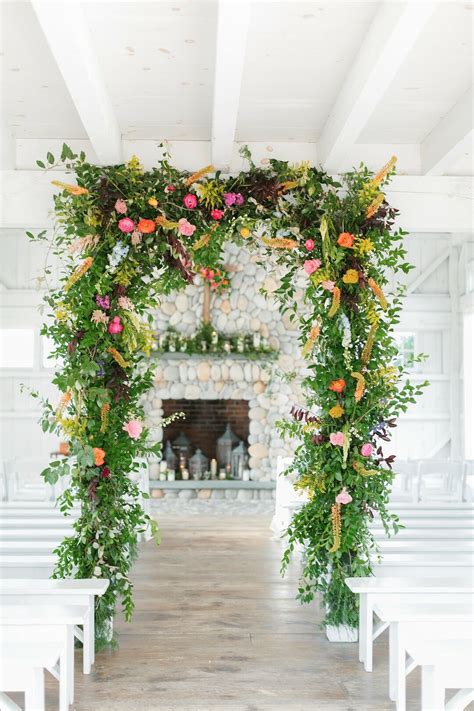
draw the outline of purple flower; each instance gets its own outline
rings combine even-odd
[[[241,193],[237,193],[236,195],[235,193],[235,203],[237,206],[241,206],[244,202],[244,198]]]
[[[97,305],[101,308],[107,311],[110,307],[110,299],[109,295],[101,296],[98,293],[95,298],[96,302]]]
[[[234,193],[230,193],[226,192],[228,193],[224,193],[224,199],[225,205],[229,207],[233,205],[236,201],[236,194]]]

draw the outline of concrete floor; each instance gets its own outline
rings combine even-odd
[[[134,570],[136,609],[132,624],[126,624],[119,615],[115,618],[119,650],[100,653],[89,677],[80,672],[81,653],[76,654],[76,711],[382,711],[395,708],[388,698],[387,639],[377,640],[374,672],[367,675],[358,661],[357,644],[330,644],[318,625],[321,615],[317,605],[301,606],[295,599],[297,568],[283,581],[279,573],[282,544],[270,539],[267,518],[194,517],[162,518],[161,523],[163,542],[158,549],[152,541],[143,545]],[[408,711],[419,709],[419,677],[416,671],[410,676]],[[57,709],[57,685],[48,682],[48,708]]]

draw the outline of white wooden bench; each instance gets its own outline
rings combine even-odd
[[[78,625],[85,625],[87,618],[87,606],[11,605],[1,605],[0,610],[0,625],[2,640],[8,637],[12,642],[16,639],[21,641],[23,631],[27,637],[36,632],[40,638],[46,639],[44,627],[57,626],[61,631],[61,648],[59,669],[53,667],[49,669],[59,682],[59,705],[60,711],[68,711],[68,705],[74,701],[74,628]]]
[[[406,649],[415,664],[422,667],[421,711],[445,710],[450,711],[461,711],[466,708],[470,702],[474,700],[474,671],[473,642],[472,637],[468,639],[434,640],[414,639],[412,635],[406,638]],[[445,705],[445,693],[448,688],[460,689]]]
[[[4,555],[0,553],[0,577],[2,580],[8,578],[49,578],[52,574],[54,566],[57,560],[56,555],[28,555],[24,554],[14,555]]]
[[[0,541],[23,540],[46,540],[50,539],[61,540],[63,538],[74,534],[74,529],[70,526],[63,526],[54,528],[48,527],[26,528],[13,528],[0,526]]]
[[[47,555],[53,552],[54,549],[60,544],[64,537],[59,534],[55,539],[47,540],[0,540],[0,554],[3,555],[20,554],[24,553],[28,555],[30,554]]]
[[[390,685],[389,694],[391,699],[396,702],[396,711],[406,711],[406,674],[411,672],[414,667],[413,663],[406,664],[405,633],[415,634],[425,639],[431,630],[436,638],[442,638],[446,635],[450,638],[465,634],[472,636],[472,624],[474,620],[474,604],[440,603],[432,603],[386,602],[382,600],[377,602],[374,606],[374,611],[382,622],[389,623],[390,631]],[[421,631],[415,632],[415,626],[419,622]],[[421,627],[422,623],[427,623],[425,627]]]
[[[438,539],[426,540],[421,540],[399,539],[397,536],[389,539],[379,539],[377,542],[379,549],[382,553],[400,553],[408,555],[415,553],[422,553],[425,555],[437,554],[442,552],[457,553],[471,553],[474,549],[474,541],[468,537],[463,539],[451,540],[442,540]]]
[[[4,519],[0,517],[0,526],[2,530],[9,529],[34,528],[38,529],[43,528],[54,528],[60,531],[65,528],[71,527],[77,519],[73,517],[54,517],[56,518],[48,517],[13,517],[9,519]]]
[[[89,674],[95,658],[95,597],[104,595],[110,582],[106,579],[74,579],[8,579],[0,580],[0,605],[9,604],[16,604],[37,606],[41,604],[52,605],[76,605],[87,607],[88,612],[86,621],[82,630],[77,627],[74,630],[75,635],[83,644],[83,670],[85,674]]]
[[[38,639],[37,633],[33,638],[19,639],[8,639],[4,629],[1,643],[2,659],[0,663],[0,710],[5,711],[23,711],[5,692],[25,692],[25,711],[44,711],[45,707],[44,688],[44,670],[55,666],[59,661],[61,650],[61,639],[55,626],[41,628],[42,639]]]
[[[403,599],[412,598],[413,595],[425,595],[427,600],[436,600],[448,594],[455,596],[468,596],[474,594],[474,578],[471,574],[458,578],[446,577],[439,576],[435,578],[402,577],[398,578],[363,577],[347,578],[345,582],[352,592],[359,595],[359,660],[364,663],[365,671],[371,672],[373,659],[373,641],[388,627],[388,623],[381,622],[374,626],[373,614],[375,602],[391,599],[394,594]]]

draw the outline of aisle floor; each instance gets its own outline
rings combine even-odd
[[[118,615],[115,624],[119,649],[100,653],[90,676],[84,677],[80,669],[81,653],[76,660],[76,711],[382,711],[395,708],[387,697],[388,686],[387,641],[377,640],[374,672],[367,675],[358,661],[357,644],[329,644],[319,626],[321,615],[317,604],[302,607],[295,598],[298,565],[284,581],[279,572],[282,544],[271,540],[268,517],[227,518],[167,517],[161,521],[162,543],[158,549],[152,541],[142,545],[140,557],[134,569],[136,609],[133,622],[127,625]],[[416,671],[409,677],[410,710],[417,710],[419,675]],[[57,708],[51,696],[47,708]]]

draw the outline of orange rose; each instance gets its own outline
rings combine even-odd
[[[93,448],[94,460],[96,466],[100,466],[104,464],[105,456],[106,455],[105,451],[99,448]]]
[[[145,219],[141,219],[138,223],[137,228],[141,233],[145,234],[149,234],[154,232],[155,230],[155,223],[153,220]]]
[[[354,235],[350,233],[346,232],[344,232],[339,235],[337,242],[340,247],[352,248],[353,247],[354,239]]]
[[[339,393],[343,392],[346,386],[346,384],[345,380],[341,378],[342,379],[333,380],[330,385],[329,389],[334,392]]]

